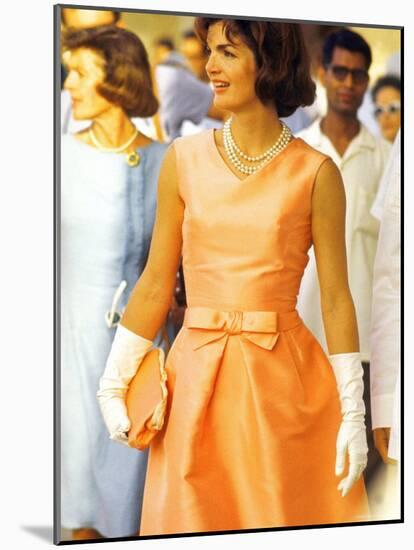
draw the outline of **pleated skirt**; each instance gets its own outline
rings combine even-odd
[[[269,528],[366,521],[371,520],[363,477],[359,479],[344,498],[336,487],[345,475],[335,476],[336,439],[341,421],[340,403],[334,375],[328,359],[318,342],[295,312],[291,322],[270,339],[249,338],[249,333],[231,330],[218,326],[201,328],[185,322],[171,349],[166,362],[168,377],[169,403],[163,431],[154,439],[150,449],[140,528],[140,535],[154,535]]]

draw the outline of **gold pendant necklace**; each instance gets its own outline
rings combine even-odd
[[[135,151],[132,151],[132,152],[126,155],[127,159],[127,162],[129,166],[134,167],[138,165],[139,165],[141,159],[139,154]]]
[[[96,137],[91,126],[89,129],[89,133],[91,140],[98,149],[104,152],[119,153],[123,151],[132,144],[132,143],[136,138],[138,134],[138,129],[135,128],[133,135],[129,138],[127,142],[116,148],[110,148],[102,146],[102,145]],[[126,154],[126,160],[129,166],[133,167],[138,166],[141,160],[140,155],[135,151],[130,152]]]

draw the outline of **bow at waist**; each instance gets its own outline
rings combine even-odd
[[[289,330],[302,323],[300,316],[296,310],[288,312],[250,311],[220,311],[205,307],[190,307],[185,310],[183,326],[192,329],[197,329],[196,344],[193,349],[196,349],[208,343],[230,335],[240,335],[242,339],[247,340],[265,349],[272,349],[277,341],[278,335],[281,331]]]

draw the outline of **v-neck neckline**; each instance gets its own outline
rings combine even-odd
[[[294,137],[286,146],[281,152],[274,157],[261,168],[257,171],[242,178],[237,175],[229,166],[224,159],[219,150],[215,138],[215,128],[212,128],[210,134],[210,140],[211,147],[215,156],[226,169],[228,173],[232,175],[240,184],[251,178],[260,174],[282,156],[292,143],[296,142],[299,138]]]

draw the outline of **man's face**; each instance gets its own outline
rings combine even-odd
[[[357,112],[363,101],[363,98],[368,86],[369,80],[366,60],[363,54],[347,50],[339,47],[335,47],[331,62],[328,67],[321,68],[320,73],[320,79],[326,90],[327,95],[328,109],[332,110],[340,114],[356,116]]]
[[[154,47],[153,56],[153,58],[154,64],[158,64],[164,62],[165,60],[171,52],[171,50],[167,47],[161,44],[159,44]]]

